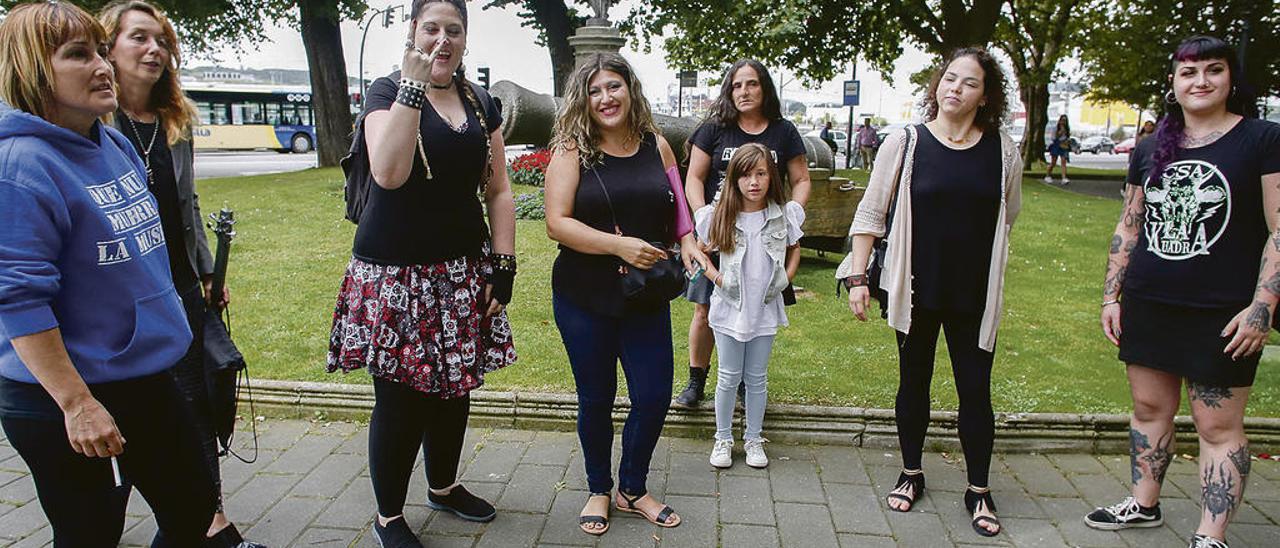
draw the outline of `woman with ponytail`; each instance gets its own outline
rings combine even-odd
[[[381,547],[422,547],[403,515],[411,472],[421,446],[428,485],[427,506],[469,521],[486,522],[496,517],[494,507],[455,482],[469,413],[469,392],[483,385],[484,375],[516,361],[505,305],[510,302],[516,267],[514,207],[505,168],[500,109],[482,87],[465,80],[462,62],[469,36],[466,4],[461,0],[414,0],[411,10],[410,36],[399,71],[371,83],[356,135],[363,140],[373,184],[356,232],[352,258],[339,292],[328,356],[328,371],[368,368],[373,378],[375,398],[369,433],[370,474],[378,510],[373,529]]]
[[[1226,527],[1240,504],[1251,465],[1243,424],[1246,405],[1280,292],[1280,125],[1252,118],[1233,48],[1218,38],[1198,36],[1183,41],[1172,56],[1165,114],[1151,139],[1144,140],[1132,154],[1123,213],[1112,238],[1102,300],[1101,323],[1106,338],[1119,347],[1119,359],[1125,363],[1134,405],[1130,434],[1132,495],[1112,506],[1093,511],[1084,519],[1090,527],[1108,530],[1161,525],[1159,498],[1162,482],[1175,451],[1173,418],[1178,409],[1184,381],[1200,445],[1201,517],[1190,546],[1194,548],[1225,548]]]

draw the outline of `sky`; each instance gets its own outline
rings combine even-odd
[[[483,2],[471,1],[469,17],[468,52],[464,60],[474,79],[475,68],[490,66],[492,82],[510,80],[535,92],[550,93],[553,89],[551,64],[547,49],[535,45],[536,31],[521,27],[516,8],[480,10]],[[896,66],[893,78],[897,86],[891,86],[865,64],[859,64],[858,75],[862,89],[858,114],[879,114],[894,122],[905,118],[904,107],[913,101],[908,76],[928,64],[928,55],[910,46]],[[238,55],[228,46],[212,59],[227,67],[264,69],[268,68],[307,69],[304,45],[298,31],[282,26],[268,30],[267,41]],[[369,26],[364,56],[364,73],[370,79],[389,74],[401,61],[404,41],[408,33],[408,22],[402,20],[398,12],[395,24],[388,28],[381,27],[381,17]],[[649,54],[638,51],[629,43],[621,52],[632,64],[647,90],[675,90],[675,71],[666,66],[660,41]],[[842,80],[849,74],[846,66],[843,78],[810,89],[802,87],[788,75],[770,67],[784,97],[809,103],[841,101]],[[362,30],[360,23],[347,21],[341,27],[349,76],[358,76]],[[620,20],[634,5],[635,1],[623,1],[610,10],[610,19]],[[370,0],[369,5],[374,9],[397,5],[408,7],[410,1]],[[193,65],[205,64],[211,58],[190,60]],[[703,82],[712,73],[704,72],[699,74]]]

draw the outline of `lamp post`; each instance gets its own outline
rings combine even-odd
[[[387,28],[393,23],[393,15],[396,10],[404,11],[403,5],[395,5],[382,9],[375,9],[363,24],[363,28],[362,35],[359,58],[359,66],[360,94],[362,109],[365,102],[365,93],[366,89],[365,80],[365,74],[363,68],[363,63],[365,44],[369,28],[375,19],[382,15],[382,24],[383,28]],[[408,13],[404,13],[404,18],[408,19]]]

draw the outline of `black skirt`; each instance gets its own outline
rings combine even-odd
[[[1262,352],[1236,360],[1223,351],[1230,341],[1230,337],[1222,337],[1221,333],[1227,324],[1246,306],[1218,308],[1203,308],[1174,305],[1133,297],[1125,297],[1122,302],[1119,360],[1127,364],[1139,365],[1177,375],[1197,383],[1211,386],[1234,387],[1252,386]]]

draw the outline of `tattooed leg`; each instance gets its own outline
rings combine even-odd
[[[1134,405],[1134,410],[1130,425],[1130,445],[1132,494],[1142,506],[1151,507],[1158,503],[1163,480],[1173,453],[1175,433],[1173,419],[1180,403],[1182,380],[1179,376],[1137,365],[1130,365],[1127,369]]]
[[[1243,426],[1243,419],[1250,388],[1246,387],[1214,387],[1192,384],[1188,391],[1192,394],[1191,410],[1200,438],[1200,468],[1202,515],[1197,533],[1223,539],[1228,525],[1242,502],[1251,463]]]

